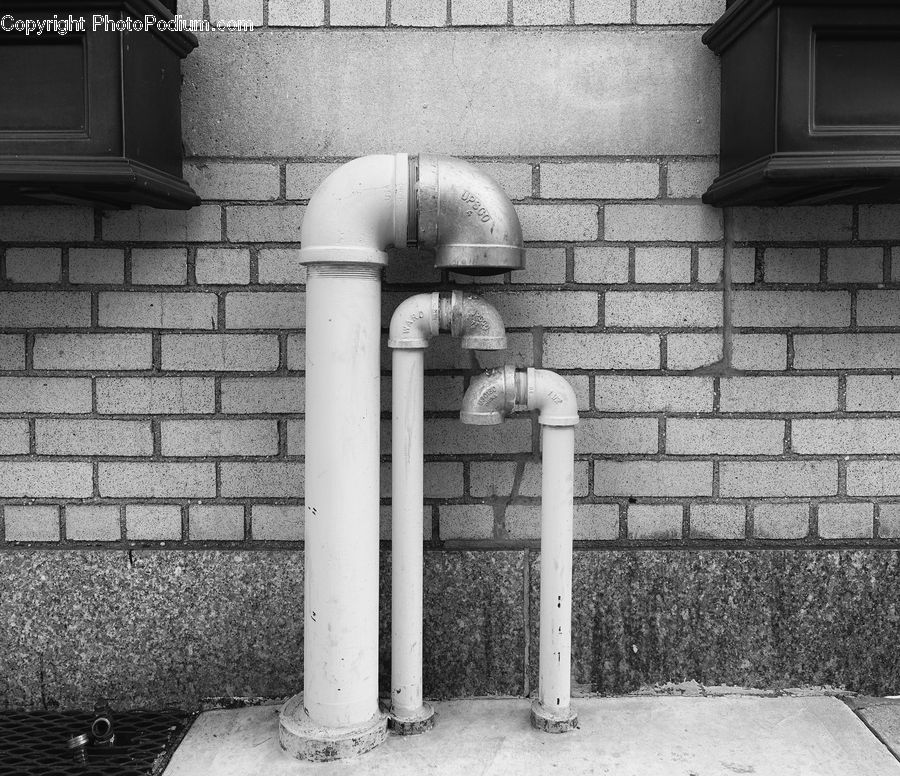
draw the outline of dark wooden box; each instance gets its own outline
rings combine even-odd
[[[900,202],[900,0],[733,0],[717,23],[703,37],[703,42],[721,56],[722,76],[720,174],[704,196],[704,201],[717,206],[811,204],[830,202]]]
[[[83,32],[76,27],[64,35],[49,30],[37,35],[12,30],[0,33],[0,202],[5,204],[49,201],[87,203],[105,207],[126,207],[132,204],[147,204],[163,208],[189,208],[200,201],[182,177],[181,114],[180,110],[181,60],[198,44],[195,35],[179,29],[117,31],[110,26],[92,27],[95,13],[116,20],[144,20],[146,14],[166,22],[176,18],[160,0],[6,0],[0,9],[9,28],[12,20],[84,19]]]

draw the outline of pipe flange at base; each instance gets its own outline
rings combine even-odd
[[[388,727],[392,734],[405,736],[410,735],[415,735],[426,732],[434,727],[435,711],[431,705],[425,703],[417,711],[411,714],[397,714],[391,713],[388,719]]]
[[[285,752],[295,759],[319,762],[338,760],[353,757],[369,751],[385,741],[387,736],[387,715],[379,711],[363,724],[349,728],[329,728],[313,721],[305,711],[302,692],[288,700],[279,713],[279,744]]]
[[[564,733],[579,727],[577,714],[574,709],[570,706],[565,714],[552,713],[536,698],[531,704],[531,724],[534,729],[550,733]]]

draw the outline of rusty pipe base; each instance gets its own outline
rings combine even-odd
[[[429,703],[424,703],[414,714],[399,714],[391,712],[388,721],[390,732],[396,735],[416,735],[428,731],[434,727],[435,713],[433,708]]]
[[[288,700],[279,712],[279,743],[283,751],[296,759],[319,762],[344,759],[367,752],[384,742],[387,736],[387,715],[379,711],[363,724],[352,728],[330,728],[314,722],[304,710],[302,692]]]
[[[550,733],[562,733],[579,728],[577,714],[570,705],[564,712],[553,712],[541,703],[539,699],[534,699],[531,706],[531,724],[534,729]]]

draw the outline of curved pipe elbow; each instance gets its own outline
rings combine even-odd
[[[573,426],[578,424],[579,420],[576,395],[569,382],[564,378],[552,371],[541,369],[527,368],[526,375],[525,403],[528,409],[538,411],[538,421],[541,425],[552,426]]]
[[[517,370],[508,365],[503,367],[486,371],[472,380],[464,395],[460,415],[461,422],[476,425],[491,425],[500,423],[518,405],[523,405],[529,409],[538,411],[538,423],[547,426],[576,426],[579,421],[576,396],[570,384],[564,378],[552,371],[540,369]]]
[[[495,307],[478,295],[454,290],[451,300],[451,335],[461,338],[461,347],[466,349],[483,350],[503,350],[508,346],[503,320]]]
[[[315,191],[306,209],[301,228],[301,262],[306,263],[386,263],[385,249],[394,245],[406,246],[407,236],[409,193],[409,162],[406,154],[364,156],[346,163],[331,173]]]
[[[514,367],[505,366],[501,368],[488,370],[472,379],[464,395],[460,412],[460,418],[463,423],[473,425],[495,425],[501,423],[514,408],[516,401],[516,380]]]
[[[418,221],[417,233],[419,246],[436,249],[436,267],[464,273],[487,275],[496,274],[524,267],[524,247],[519,219],[507,195],[493,179],[469,163],[450,157],[434,155],[421,155],[419,161],[417,199]]]
[[[431,339],[440,332],[440,295],[436,293],[425,293],[415,295],[404,300],[396,309],[390,321],[388,346],[393,349],[408,349],[427,348]]]

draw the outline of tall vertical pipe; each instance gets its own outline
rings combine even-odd
[[[333,760],[368,751],[386,738],[388,720],[378,707],[379,464],[380,446],[380,298],[382,266],[387,262],[386,247],[407,242],[409,176],[407,155],[363,157],[340,167],[322,183],[308,206],[303,225],[301,258],[308,266],[306,294],[306,374],[304,644],[304,692],[287,701],[280,714],[279,740],[283,749],[298,759]]]
[[[380,306],[381,266],[368,264],[311,265],[307,280],[305,549],[304,705],[310,717],[327,727],[344,728],[369,719],[377,713],[378,679],[377,645],[378,637],[379,524]],[[345,472],[346,485],[335,486],[337,472]]]

